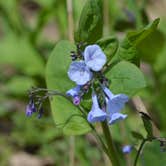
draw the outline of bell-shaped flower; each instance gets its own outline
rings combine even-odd
[[[67,91],[66,94],[67,96],[71,96],[73,99],[73,104],[75,105],[79,105],[81,100],[80,93],[81,87],[82,86],[78,85],[77,86]]]
[[[99,46],[95,44],[94,45],[90,45],[85,48],[84,53],[84,59],[86,64],[91,70],[96,71],[100,71],[106,62],[106,56]]]
[[[68,96],[72,96],[73,97],[77,95],[79,95],[81,87],[82,86],[78,85],[77,86],[67,91],[66,94]]]
[[[124,120],[127,116],[127,115],[119,113],[124,107],[126,102],[128,101],[128,96],[124,95],[126,94],[122,94],[114,95],[107,87],[103,87],[103,89],[106,95],[107,110],[109,114],[109,124],[113,124],[119,121]]]
[[[31,99],[29,103],[26,107],[26,116],[28,116],[28,117],[32,115],[33,113],[37,111],[35,107],[35,105],[33,99]]]
[[[126,101],[127,103],[129,99],[127,95],[123,94],[119,94],[115,95],[106,87],[103,87],[103,89],[107,97],[108,101],[108,105],[110,112],[115,113],[120,111],[124,108]]]
[[[73,62],[72,62],[69,68],[68,73],[69,78],[73,81],[76,82],[77,85],[83,85],[87,83],[87,82],[91,80],[92,76],[92,72],[90,70],[86,65],[84,61],[75,61]]]
[[[109,120],[110,118],[109,123],[111,125],[119,121],[123,120],[128,116],[124,114],[123,114],[116,112],[118,113],[116,113],[111,114],[110,112],[110,117]]]
[[[87,119],[90,123],[104,121],[107,117],[106,111],[105,113],[101,108],[100,110],[99,104],[97,98],[97,96],[94,92],[92,95],[92,102],[93,102],[91,110],[88,115]]]
[[[33,111],[30,105],[27,105],[26,108],[26,116],[28,116],[28,117],[32,115],[33,113]]]

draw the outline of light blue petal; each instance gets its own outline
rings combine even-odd
[[[88,68],[84,62],[85,61],[74,61],[76,62],[72,62],[69,68],[68,73],[69,78],[73,81],[76,82],[77,85],[83,85],[85,84],[92,79],[92,73],[89,68]]]
[[[107,95],[108,99],[110,99],[115,95],[105,86],[102,87],[105,94]]]
[[[87,120],[91,123],[103,121],[107,118],[107,114],[99,108],[95,108],[97,109],[92,109],[88,114]]]
[[[82,86],[78,85],[77,86],[67,91],[66,94],[68,96],[72,96],[73,97],[78,95],[80,91],[81,87]]]
[[[85,62],[88,67],[94,71],[100,71],[106,62],[106,57],[104,53],[98,45],[94,44],[95,45],[90,45],[85,48],[84,55]]]
[[[119,113],[115,113],[110,116],[109,124],[111,125],[119,121],[124,120],[127,116],[127,115]]]
[[[99,108],[99,105],[97,100],[97,96],[93,91],[92,98],[92,102],[93,102],[91,111],[89,113],[87,119],[90,123],[104,121],[105,120],[107,116],[106,112],[105,112]]]
[[[124,147],[123,145],[122,152],[126,154],[127,154],[131,152],[132,150],[132,146],[130,145],[125,145]]]
[[[127,96],[124,94],[119,94],[115,95],[106,87],[104,86],[102,87],[104,92],[106,95],[107,110],[112,114],[120,111],[124,108],[125,104],[129,99],[128,96]]]
[[[119,95],[114,95],[108,102],[108,111],[111,113],[119,112],[120,111],[124,108],[125,104],[128,100],[128,97],[126,95],[122,94],[117,94]]]

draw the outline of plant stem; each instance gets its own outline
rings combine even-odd
[[[138,159],[142,150],[145,143],[146,143],[147,139],[143,139],[138,150],[134,163],[134,166],[138,165],[137,164]]]
[[[114,145],[112,139],[110,131],[106,121],[105,121],[101,123],[102,125],[103,133],[105,137],[108,148],[109,156],[108,156],[113,166],[118,166],[120,165],[117,157],[117,153]]]

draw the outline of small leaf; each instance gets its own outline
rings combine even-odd
[[[71,81],[70,81],[67,75],[67,73],[69,66],[71,62],[70,52],[74,50],[75,50],[75,46],[69,42],[67,41],[60,41],[55,47],[48,61],[46,71],[46,80],[48,89],[52,89],[60,91],[63,93],[66,93],[66,91],[74,87],[76,85]],[[56,96],[50,101],[51,103],[51,108],[53,115],[54,121],[55,119],[56,124],[62,124],[64,125],[63,129],[63,133],[67,135],[76,135],[83,134],[89,131],[91,129],[90,128],[86,120],[82,117],[81,118],[81,113],[78,107],[74,106],[71,102],[60,96]],[[76,114],[80,116],[72,116]]]
[[[75,34],[75,40],[76,42],[80,42],[93,43],[97,41],[102,35],[103,22],[102,9],[102,2],[99,0],[87,0],[87,1],[84,7],[83,8],[82,12],[80,17],[79,24],[78,28]]]
[[[154,137],[153,136],[153,130],[152,126],[151,119],[148,115],[142,112],[140,112],[141,116],[141,117],[143,121],[144,126],[147,133],[147,137],[150,138]]]
[[[142,136],[143,135],[135,131],[133,131],[131,132],[133,137],[137,139],[143,140],[145,138]]]
[[[157,25],[159,24],[160,19],[158,18],[156,19],[152,22],[152,23],[148,25],[144,28],[139,30],[128,32],[126,38],[128,38],[128,39],[131,43],[133,46],[137,46],[140,42],[150,35],[157,29]]]
[[[120,44],[119,48],[116,55],[115,56],[112,60],[112,63],[118,63],[119,61],[126,60],[139,66],[140,60],[140,47],[143,41],[144,41],[148,38],[151,38],[156,30],[157,28],[158,22],[159,24],[159,19],[156,19],[150,24],[144,28],[142,28],[142,29],[129,32],[127,34],[123,40]],[[153,42],[155,42],[154,40]]]
[[[106,75],[109,80],[110,80],[111,84],[110,83],[110,88],[113,92],[113,93],[117,94],[118,93],[122,93],[126,94],[130,96],[134,95],[135,93],[146,86],[146,85],[143,73],[140,71],[138,67],[131,63],[126,61],[121,61],[123,62],[120,62],[114,66],[113,67]]]

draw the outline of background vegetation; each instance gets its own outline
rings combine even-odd
[[[76,29],[81,11],[85,0],[72,0],[72,9],[66,0],[1,0],[0,3],[0,95],[0,165],[5,166],[9,165],[14,166],[21,166],[26,163],[28,166],[65,165],[79,165],[83,166],[96,165],[104,165],[108,166],[108,160],[91,134],[86,134],[85,136],[69,137],[65,137],[56,127],[53,121],[49,105],[49,103],[45,103],[44,109],[45,109],[44,115],[41,120],[34,116],[30,118],[25,117],[25,108],[28,101],[27,90],[33,86],[46,87],[45,78],[45,66],[48,58],[57,41],[63,39],[67,39],[72,40],[73,36],[72,31]],[[166,137],[166,73],[166,19],[165,14],[166,2],[163,0],[143,0],[139,1],[133,0],[103,0],[103,5],[104,27],[103,36],[116,35],[119,39],[123,38],[125,32],[132,29],[138,29],[146,25],[157,17],[160,17],[160,23],[157,30],[138,47],[139,55],[142,59],[141,64],[141,68],[144,73],[148,86],[139,93],[142,99],[144,104],[141,108],[145,110],[144,105],[160,131],[155,130],[156,134]],[[130,131],[138,131],[145,135],[146,133],[143,128],[143,124],[136,111],[136,106],[140,105],[139,98],[135,97],[129,104],[125,111],[129,115],[124,124],[117,124],[111,127],[112,133],[117,145],[121,147],[125,144],[131,144],[137,147],[139,143],[132,135]],[[154,142],[150,144],[147,144],[139,162],[140,166],[145,165],[159,166],[166,163],[165,153],[161,152],[158,142]],[[130,166],[135,156],[135,150],[130,154],[125,156],[126,165]],[[73,27],[69,26],[68,21],[70,21],[71,11],[73,18]],[[119,147],[119,155],[122,159],[121,149]]]

